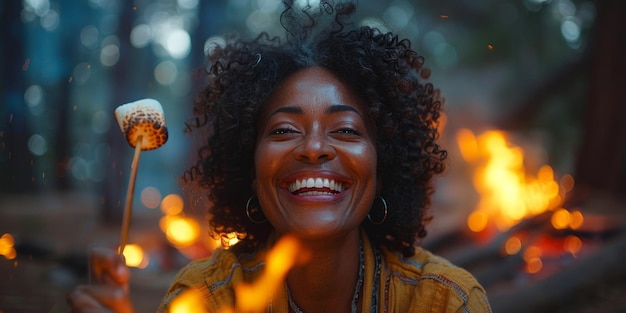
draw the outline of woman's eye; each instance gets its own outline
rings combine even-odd
[[[274,130],[270,131],[270,135],[280,135],[294,133],[298,132],[294,129],[290,128],[278,128],[276,129],[272,129]]]
[[[343,128],[338,130],[337,129],[336,133],[346,135],[355,135],[360,136],[361,134],[359,131],[351,128]]]

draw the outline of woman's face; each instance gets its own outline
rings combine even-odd
[[[298,71],[287,78],[272,95],[264,106],[259,121],[258,138],[255,153],[255,178],[254,185],[262,208],[268,219],[279,233],[292,233],[309,238],[321,238],[345,234],[356,229],[368,213],[376,193],[376,161],[375,132],[373,124],[368,121],[364,101],[328,70],[318,67],[312,67]]]

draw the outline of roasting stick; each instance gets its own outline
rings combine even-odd
[[[127,244],[130,225],[135,184],[140,156],[142,150],[152,150],[158,148],[164,144],[168,138],[168,134],[162,107],[158,101],[153,99],[144,99],[119,106],[115,111],[115,116],[121,130],[130,146],[134,148],[134,154],[131,166],[131,172],[129,178],[121,231],[120,245],[118,249],[118,254],[122,255]]]
[[[134,195],[135,184],[137,173],[138,166],[140,158],[142,142],[142,136],[140,135],[135,146],[133,159],[131,165],[131,173],[129,177],[129,181],[127,189],[126,200],[124,209],[120,240],[120,245],[118,250],[118,254],[121,255],[123,254],[128,237],[128,233],[130,228],[130,223],[132,212],[132,206]]]

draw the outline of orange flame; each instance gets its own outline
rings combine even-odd
[[[9,233],[4,233],[0,238],[0,255],[4,256],[7,260],[11,260],[16,258],[16,251],[14,247],[14,240],[13,236]]]
[[[310,257],[310,253],[302,247],[300,245],[297,239],[291,236],[286,236],[281,238],[267,255],[266,266],[261,277],[251,284],[243,283],[235,286],[235,291],[238,299],[243,301],[237,301],[237,308],[236,312],[250,313],[257,312],[265,312],[269,300],[272,296],[284,282],[287,272],[296,264],[301,264],[307,261]]]
[[[204,306],[203,296],[201,292],[195,289],[188,289],[175,298],[172,302],[170,312],[173,313],[209,313]]]
[[[476,208],[469,216],[467,222],[469,229],[474,232],[484,231],[489,225],[493,225],[501,231],[506,230],[526,217],[536,215],[556,207],[561,203],[565,193],[573,188],[573,178],[568,175],[563,178],[562,186],[555,180],[553,168],[548,165],[544,165],[534,174],[529,174],[524,166],[524,151],[519,147],[511,146],[507,140],[505,133],[500,131],[487,131],[477,137],[473,132],[467,129],[460,129],[456,137],[462,158],[476,167],[473,179],[474,186],[481,196]],[[572,227],[571,219],[566,221],[561,218],[558,222],[558,227]]]
[[[264,272],[257,280],[251,283],[241,283],[235,286],[236,301],[236,308],[229,307],[221,309],[220,313],[256,313],[265,312],[273,295],[284,282],[288,271],[295,265],[304,263],[310,258],[310,254],[307,250],[303,249],[297,239],[291,236],[285,236],[279,240],[276,244],[269,252],[266,259]],[[172,302],[171,309],[171,313],[208,313],[204,306],[203,296],[198,290],[190,289],[180,295]]]

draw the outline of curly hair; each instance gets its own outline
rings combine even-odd
[[[425,225],[431,218],[427,212],[430,205],[430,196],[433,191],[432,176],[444,170],[446,153],[437,142],[437,128],[443,101],[438,90],[425,81],[431,72],[423,67],[424,59],[412,49],[408,40],[400,40],[397,35],[366,26],[349,28],[348,18],[355,10],[355,4],[334,4],[322,0],[317,8],[307,7],[299,11],[292,1],[284,1],[286,7],[281,16],[281,23],[287,33],[284,38],[272,38],[265,33],[250,41],[233,36],[227,38],[226,44],[211,51],[208,57],[209,65],[205,75],[207,83],[194,102],[195,122],[187,126],[209,134],[208,139],[198,151],[198,161],[184,174],[183,181],[196,183],[208,193],[210,222],[213,235],[236,232],[240,235],[239,249],[250,252],[266,240],[273,228],[269,223],[255,224],[247,216],[245,210],[247,198],[254,193],[252,187],[257,120],[265,101],[286,77],[301,69],[313,66],[320,66],[332,72],[367,101],[369,117],[376,125],[377,172],[382,186],[381,195],[385,198],[389,208],[388,216],[383,224],[376,225],[366,220],[361,223],[372,242],[402,253],[406,256],[414,254],[414,244],[426,235]]]

